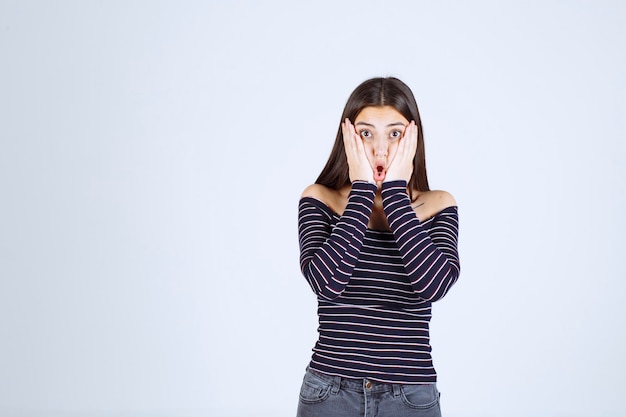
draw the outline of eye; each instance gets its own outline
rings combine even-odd
[[[395,140],[396,139],[400,139],[402,136],[402,131],[398,130],[394,130],[390,132],[390,138]]]
[[[359,136],[360,134],[361,138],[366,139],[373,137],[372,136],[371,132],[368,130],[363,130],[359,131]]]

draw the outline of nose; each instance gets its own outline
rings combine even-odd
[[[388,154],[388,149],[387,144],[383,143],[379,143],[375,145],[374,150],[374,156],[379,157],[386,157]]]

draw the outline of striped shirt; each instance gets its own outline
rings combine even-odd
[[[432,363],[429,330],[431,303],[443,297],[459,277],[460,267],[457,249],[458,227],[457,207],[447,207],[427,220],[419,221],[410,203],[405,181],[384,182],[382,188],[383,207],[391,231],[378,231],[367,228],[376,191],[375,184],[357,181],[353,183],[344,213],[340,216],[319,200],[309,197],[301,198],[299,206],[299,227],[300,261],[303,274],[318,298],[319,336],[309,367],[319,372],[349,378],[366,378],[380,382],[406,384],[436,382],[436,373]]]

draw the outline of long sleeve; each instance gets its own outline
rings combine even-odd
[[[429,231],[424,230],[410,203],[405,181],[391,181],[382,184],[383,208],[396,241],[410,282],[415,292],[424,300],[435,301],[442,298],[459,277],[460,267],[457,247],[458,235],[458,216],[456,207],[445,209],[436,215]]]
[[[312,202],[307,197],[300,200],[298,219],[300,251],[300,263],[302,272],[313,290],[318,296],[329,300],[338,297],[342,293],[349,281],[359,256],[372,209],[376,188],[374,184],[358,181],[353,183],[346,208],[338,223],[332,229],[330,215]]]

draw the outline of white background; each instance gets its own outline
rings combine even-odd
[[[299,272],[296,215],[300,192],[317,177],[330,151],[347,96],[360,82],[373,76],[397,75],[413,89],[422,113],[431,188],[449,190],[460,204],[462,277],[447,297],[434,306],[432,341],[444,416],[626,416],[625,224],[626,96],[626,3],[618,1],[528,1],[510,2],[350,1],[314,2],[16,1],[0,0],[0,417],[99,416],[294,416],[302,377],[316,337],[315,298]]]

